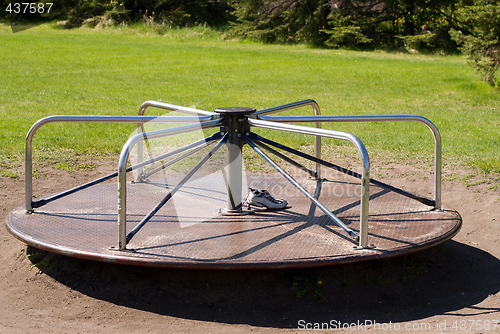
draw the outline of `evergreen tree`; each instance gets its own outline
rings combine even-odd
[[[469,62],[480,72],[483,80],[487,82],[492,86],[499,85],[496,75],[500,66],[500,4],[496,2],[492,2],[483,0],[476,0],[473,5],[462,7],[458,12],[459,19],[462,23],[461,27],[451,31],[453,39],[460,43],[462,52],[469,58]]]
[[[266,42],[293,43],[301,42],[321,45],[326,35],[322,32],[327,26],[327,18],[330,11],[330,2],[326,0],[280,0],[276,1],[270,0],[242,0],[233,3],[238,21],[234,26],[234,33],[245,38],[260,40]]]
[[[234,3],[236,10],[235,14],[239,21],[234,27],[234,32],[241,36],[269,42],[287,42],[292,43],[301,42],[338,47],[363,48],[396,48],[406,44],[411,48],[423,50],[444,49],[452,49],[457,47],[451,40],[448,31],[456,25],[455,12],[455,1],[447,0],[305,0],[241,0]]]

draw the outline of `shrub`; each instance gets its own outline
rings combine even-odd
[[[422,34],[410,36],[403,36],[399,37],[404,41],[407,50],[411,51],[415,50],[419,52],[425,53],[434,51],[436,48],[436,34],[430,32]]]
[[[339,27],[336,27],[329,30],[324,30],[330,37],[325,41],[325,45],[332,48],[348,47],[349,48],[361,48],[367,45],[372,42],[372,39],[368,38],[361,32],[361,28],[356,26],[343,26]]]
[[[473,6],[466,6],[460,10],[459,15],[462,25],[462,29],[452,30],[450,33],[455,41],[461,46],[461,50],[468,58],[470,64],[476,68],[481,75],[482,80],[487,81],[491,86],[500,85],[495,75],[500,67],[500,4],[495,2],[490,3],[483,0],[476,0]]]

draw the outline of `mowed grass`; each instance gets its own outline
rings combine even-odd
[[[225,40],[223,34],[207,28],[176,30],[173,34],[160,35],[136,28],[58,30],[45,25],[14,34],[8,26],[0,26],[0,161],[21,159],[26,132],[34,122],[45,116],[59,114],[135,115],[143,101],[155,100],[207,110],[225,106],[245,106],[260,109],[309,98],[316,100],[324,114],[417,114],[428,118],[436,124],[442,134],[444,159],[447,164],[462,165],[495,174],[500,173],[500,92],[479,81],[476,73],[461,56],[430,56],[395,53],[313,49],[305,46],[266,45],[245,41]],[[423,125],[414,123],[372,123],[368,124],[332,123],[324,127],[355,133],[371,151],[389,159],[431,159],[434,144],[430,133]],[[35,137],[35,149],[54,154],[59,151],[78,153],[90,150],[103,153],[118,152],[135,126],[108,124],[102,125],[65,124],[45,126]],[[306,136],[268,132],[266,135],[285,144],[297,147],[311,143]],[[348,144],[326,141],[332,150],[348,149]],[[311,109],[304,108],[286,114],[311,114]],[[151,109],[148,113],[163,114]]]

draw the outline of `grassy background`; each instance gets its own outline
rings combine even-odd
[[[264,45],[245,41],[224,40],[224,34],[204,27],[169,31],[160,36],[143,27],[122,27],[103,30],[59,30],[44,25],[14,34],[8,26],[0,26],[0,160],[3,164],[21,159],[25,134],[33,123],[44,116],[58,114],[135,114],[144,100],[156,100],[208,110],[223,106],[247,106],[259,109],[309,98],[316,99],[323,114],[417,114],[427,117],[437,125],[443,138],[443,150],[445,162],[479,169],[487,173],[500,174],[500,92],[477,80],[477,75],[462,56],[430,56],[393,53],[312,49],[305,46]],[[426,128],[419,124],[376,123],[372,124],[330,124],[325,127],[356,133],[371,151],[395,159],[432,157],[433,140]],[[133,129],[132,125],[98,125],[66,124],[45,126],[35,137],[35,147],[53,154],[55,146],[74,153],[86,151],[92,146],[97,152],[118,152]],[[307,138],[299,135],[288,135],[278,140],[288,145],[297,146],[308,144]],[[311,114],[311,109],[300,109],[292,114]]]

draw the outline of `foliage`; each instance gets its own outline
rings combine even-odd
[[[414,35],[406,36],[401,37],[404,41],[406,47],[410,50],[417,50],[421,52],[431,52],[436,49],[436,34],[432,33],[427,33],[423,34]]]
[[[408,44],[420,51],[437,50],[453,50],[457,46],[451,41],[448,31],[456,25],[455,10],[456,2],[448,0],[420,0],[416,1],[402,0],[335,0],[331,1],[321,0],[243,0],[233,3],[236,9],[235,15],[239,20],[233,31],[238,35],[267,42],[303,42],[322,45],[335,48],[343,47],[356,48],[401,48]]]
[[[453,39],[460,43],[462,52],[467,56],[470,62],[480,73],[483,80],[487,82],[492,86],[499,85],[499,81],[496,77],[496,73],[500,67],[500,4],[483,0],[476,0],[474,5],[463,7],[459,13],[459,17],[463,25],[463,29],[451,31]]]
[[[233,5],[235,9],[234,15],[238,18],[238,23],[234,25],[234,33],[242,37],[267,42],[292,43],[296,43],[300,42],[314,44],[320,43],[324,40],[325,34],[321,31],[326,27],[327,21],[329,0],[282,0],[278,1],[266,0],[245,0],[235,2]]]
[[[324,30],[330,37],[325,41],[325,45],[332,48],[348,47],[353,49],[362,47],[372,42],[372,39],[366,37],[361,31],[360,27],[350,25],[352,26],[345,26],[335,27],[330,30]]]
[[[230,17],[231,8],[225,0],[212,0],[208,1],[202,0],[123,0],[123,6],[135,14],[130,16],[132,20],[142,19],[144,15],[154,16],[159,21],[168,25],[182,27],[203,24],[207,24],[211,26],[219,26],[227,24]]]
[[[41,19],[60,20],[62,27],[70,28],[85,25],[90,27],[115,25],[124,22],[145,22],[162,34],[170,27],[180,27],[204,25],[219,27],[232,23],[231,35],[271,43],[303,43],[334,48],[375,49],[404,49],[428,53],[437,51],[454,52],[460,42],[463,51],[469,55],[488,81],[493,80],[492,52],[496,52],[494,38],[488,35],[491,31],[500,28],[492,26],[498,21],[498,4],[483,0],[289,0],[92,0],[68,0],[55,3],[50,14],[41,14]],[[9,20],[14,15],[0,10],[0,19]],[[0,0],[4,6],[12,0]],[[454,30],[452,40],[449,30]],[[486,53],[490,55],[477,57]]]
[[[44,19],[55,20],[65,20],[63,27],[70,28],[79,26],[88,19],[90,23],[108,20],[115,23],[139,21],[146,17],[153,17],[159,22],[179,27],[203,24],[214,26],[223,25],[227,23],[230,17],[231,8],[225,0],[214,0],[208,1],[198,0],[80,0],[67,0],[57,2],[55,1],[50,13],[41,15]],[[11,19],[15,16],[2,10],[0,14],[0,19]],[[11,0],[0,0],[4,9]],[[44,2],[51,2],[46,0]]]
[[[62,20],[66,20],[65,27],[70,28],[78,26],[86,19],[103,15],[108,12],[124,10],[123,3],[117,0],[112,1],[106,0],[94,0],[90,1],[86,0],[76,0],[54,1],[44,0],[43,3],[52,2],[54,3],[49,13],[37,14],[35,16],[27,14],[22,15],[22,14],[9,13],[4,11],[0,11],[0,17],[9,20],[48,20],[53,20],[57,19]],[[13,2],[10,0],[0,0],[2,7],[6,7],[8,3]]]
[[[14,179],[18,178],[20,176],[16,173],[10,172],[9,171],[5,171],[0,169],[0,174],[6,177],[8,177]]]

